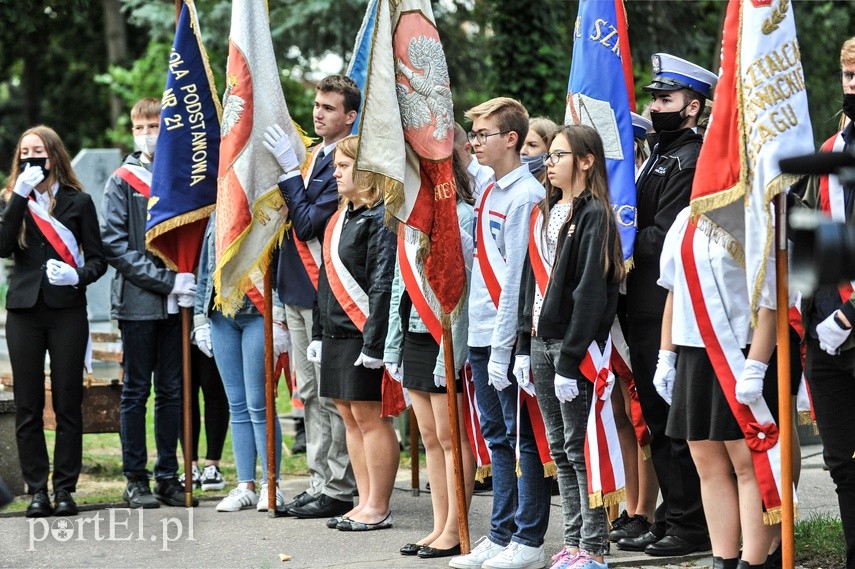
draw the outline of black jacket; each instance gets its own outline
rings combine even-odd
[[[572,218],[562,228],[556,260],[542,306],[537,329],[539,337],[562,339],[561,354],[556,364],[556,372],[566,377],[581,378],[579,366],[592,341],[604,342],[607,338],[616,314],[619,286],[604,274],[605,253],[619,237],[615,232],[608,236],[608,216],[614,215],[586,191],[574,200]],[[527,255],[522,279],[518,312],[517,354],[529,354],[532,329],[532,310],[536,284],[530,260]]]
[[[630,316],[638,318],[662,318],[667,291],[657,285],[660,269],[659,264],[665,237],[679,212],[689,205],[692,183],[703,138],[690,129],[683,129],[678,131],[660,133],[656,151],[659,157],[637,182],[637,230],[633,253],[634,267],[627,276],[627,309]]]
[[[369,316],[361,333],[338,302],[330,287],[325,266],[319,272],[318,309],[319,316],[313,328],[313,339],[363,337],[363,354],[377,358],[383,358],[385,340],[387,331],[392,280],[394,275],[396,244],[395,235],[384,226],[385,209],[382,203],[370,209],[365,207],[354,210],[349,207],[341,214],[347,217],[339,240],[339,254],[342,262],[369,297]]]
[[[62,260],[35,224],[26,199],[12,193],[0,224],[0,257],[14,257],[14,263],[6,301],[7,309],[25,309],[35,306],[41,291],[46,305],[53,308],[66,308],[86,305],[86,286],[94,282],[105,273],[107,267],[100,237],[96,210],[90,195],[67,187],[60,187],[55,196],[55,205],[52,215],[71,231],[83,250],[84,264],[76,269],[80,280],[77,286],[56,286],[49,283],[46,274],[46,264],[49,259]],[[18,238],[22,221],[25,225],[25,248],[19,247]]]

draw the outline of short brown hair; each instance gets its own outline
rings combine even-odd
[[[474,107],[465,112],[464,116],[471,121],[481,118],[494,118],[500,131],[515,131],[518,135],[516,150],[518,153],[522,148],[529,129],[529,114],[523,105],[517,100],[507,97],[496,97]]]
[[[320,92],[334,92],[342,94],[344,98],[344,112],[358,111],[361,103],[361,94],[358,85],[351,78],[344,75],[331,75],[322,79],[317,85],[316,90]]]
[[[841,51],[840,62],[841,66],[849,65],[855,63],[855,35],[845,41],[842,45]]]
[[[153,97],[146,97],[137,101],[132,108],[130,114],[132,121],[137,119],[149,117],[160,116],[161,112],[161,100]]]

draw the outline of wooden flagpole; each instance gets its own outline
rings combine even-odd
[[[275,391],[276,387],[274,375],[273,346],[273,340],[272,327],[273,323],[272,310],[273,306],[272,293],[272,273],[269,265],[264,274],[264,338],[265,378],[266,438],[268,494],[266,498],[268,502],[268,517],[275,517],[277,483],[276,478],[276,462],[275,425],[274,421],[278,420],[276,414]]]
[[[777,349],[780,450],[781,462],[781,490],[782,512],[781,530],[782,544],[782,567],[794,567],[794,498],[793,494],[792,407],[789,328],[788,259],[788,250],[786,234],[786,193],[780,193],[774,198],[775,214],[776,284],[777,328]]]
[[[461,435],[459,427],[459,414],[457,397],[454,356],[452,332],[450,326],[443,328],[443,344],[450,430],[452,449],[459,531],[461,554],[466,554],[470,552],[470,542],[466,494],[461,445]]]

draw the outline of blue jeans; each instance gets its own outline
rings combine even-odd
[[[545,476],[527,411],[523,407],[520,422],[520,466],[522,475],[517,478],[515,453],[518,387],[509,366],[508,374],[512,384],[500,392],[488,384],[487,368],[490,352],[490,347],[470,347],[469,356],[480,416],[480,428],[492,454],[493,505],[489,539],[494,543],[505,546],[514,541],[527,546],[538,547],[542,545],[548,525],[552,479]]]
[[[266,418],[264,347],[264,320],[262,315],[255,313],[238,315],[233,318],[226,317],[218,312],[211,312],[211,335],[215,358],[228,399],[232,432],[232,439],[238,482],[251,482],[255,480],[257,456],[261,458],[262,479],[266,480],[267,465],[266,442],[267,431]],[[282,440],[278,418],[275,422],[276,458],[276,480],[279,478]]]
[[[146,419],[146,404],[151,391],[153,374],[155,397],[154,420],[155,441],[157,450],[154,472],[155,478],[168,478],[177,476],[178,466],[176,451],[181,427],[182,407],[182,346],[180,318],[175,314],[163,320],[135,321],[123,320],[119,322],[123,349],[124,381],[120,405],[120,428],[124,474],[129,480],[147,478]]]
[[[562,403],[556,398],[554,385],[555,363],[560,354],[561,340],[533,337],[531,345],[531,361],[537,398],[546,429],[551,455],[557,467],[559,488],[562,499],[564,529],[563,534],[565,546],[581,548],[594,555],[604,555],[607,550],[607,536],[605,510],[601,507],[589,508],[587,473],[584,450],[588,414],[594,397],[593,384],[583,377],[577,378],[579,395],[570,402]]]

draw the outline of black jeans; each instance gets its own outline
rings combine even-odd
[[[29,309],[7,311],[6,334],[14,382],[13,389],[16,408],[16,436],[23,477],[31,494],[39,490],[47,490],[50,464],[43,428],[43,411],[45,403],[45,353],[50,353],[52,400],[56,418],[56,435],[54,455],[53,488],[75,492],[82,462],[82,409],[84,356],[89,335],[86,306],[67,308],[49,308],[40,297],[35,306]]]
[[[663,500],[655,512],[655,520],[651,530],[656,536],[674,535],[695,543],[705,543],[709,537],[701,499],[699,478],[686,441],[669,437],[665,433],[670,407],[655,390],[652,382],[656,367],[661,335],[661,319],[652,318],[632,319],[628,323],[628,340],[633,373],[643,415],[651,433],[651,448],[652,458]]]
[[[214,358],[209,358],[194,345],[191,348],[191,392],[192,458],[194,462],[198,460],[198,446],[201,427],[201,414],[199,396],[200,388],[204,399],[204,413],[205,429],[207,445],[205,459],[218,462],[221,458],[230,418],[228,402],[222,380]]]
[[[147,478],[146,419],[146,406],[154,378],[155,403],[154,414],[154,430],[157,455],[154,471],[155,478],[176,477],[178,468],[176,454],[178,439],[181,431],[182,397],[181,323],[178,315],[170,315],[167,319],[147,321],[120,321],[123,351],[124,383],[120,407],[121,436],[124,474],[129,480]]]
[[[831,356],[819,347],[817,340],[808,337],[805,369],[818,427],[823,446],[823,455],[836,488],[846,544],[847,567],[855,569],[855,457],[855,422],[852,417],[855,412],[855,349],[849,349],[836,356]]]

